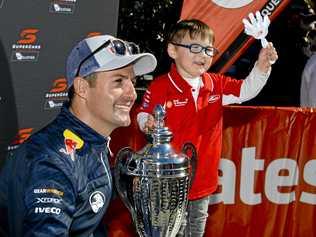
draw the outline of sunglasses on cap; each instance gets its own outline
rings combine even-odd
[[[99,46],[98,48],[93,51],[81,61],[79,65],[76,73],[76,77],[78,77],[82,66],[87,60],[100,51],[110,45],[111,46],[111,50],[117,55],[121,55],[122,56],[129,54],[129,55],[134,54],[136,54],[140,53],[140,49],[138,45],[132,42],[125,42],[121,40],[117,39],[112,39],[108,40]]]

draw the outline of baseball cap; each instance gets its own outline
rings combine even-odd
[[[75,77],[78,76],[85,77],[95,72],[115,70],[133,63],[133,67],[135,75],[138,76],[152,72],[157,67],[157,61],[154,55],[149,53],[138,53],[134,54],[129,50],[129,42],[127,42],[109,35],[99,35],[93,37],[87,38],[81,41],[73,48],[68,57],[66,67],[66,73],[68,88],[72,85]]]

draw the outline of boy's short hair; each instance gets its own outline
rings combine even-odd
[[[209,26],[203,22],[197,19],[186,19],[188,20],[183,20],[178,22],[173,26],[169,32],[167,42],[177,42],[179,43],[185,36],[188,33],[191,39],[194,39],[198,37],[201,37],[202,39],[209,38],[210,42],[214,44],[215,38],[214,33],[212,29]]]

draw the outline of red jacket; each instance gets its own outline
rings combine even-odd
[[[195,146],[198,154],[194,180],[189,195],[190,200],[202,198],[214,192],[217,188],[218,176],[218,166],[221,154],[222,136],[222,121],[223,113],[222,98],[223,94],[231,94],[238,97],[243,80],[236,80],[222,75],[211,73],[204,73],[202,76],[204,86],[200,88],[199,95],[197,101],[197,109],[192,95],[191,87],[177,72],[175,65],[172,65],[171,71],[167,74],[157,77],[151,84],[145,94],[140,108],[140,112],[152,113],[154,107],[158,104],[164,105],[166,109],[166,125],[173,133],[172,146],[179,152],[184,142],[192,142]]]

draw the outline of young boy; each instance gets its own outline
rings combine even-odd
[[[140,111],[137,115],[137,119],[140,129],[147,134],[153,127],[153,118],[151,114],[156,104],[163,104],[166,110],[166,124],[173,133],[172,146],[179,151],[185,142],[192,142],[197,150],[197,161],[194,179],[189,194],[189,202],[187,212],[186,227],[181,229],[185,229],[184,235],[198,237],[203,235],[208,214],[209,196],[217,189],[218,171],[218,166],[221,153],[222,135],[223,105],[243,102],[251,99],[257,95],[266,83],[271,70],[271,61],[275,61],[278,57],[276,51],[271,43],[260,51],[258,59],[250,73],[245,80],[238,80],[222,75],[207,72],[217,51],[214,47],[214,33],[205,23],[195,19],[179,21],[171,31],[168,38],[167,53],[174,60],[169,73],[158,77],[153,81],[144,95]],[[183,235],[182,230],[177,236]]]

